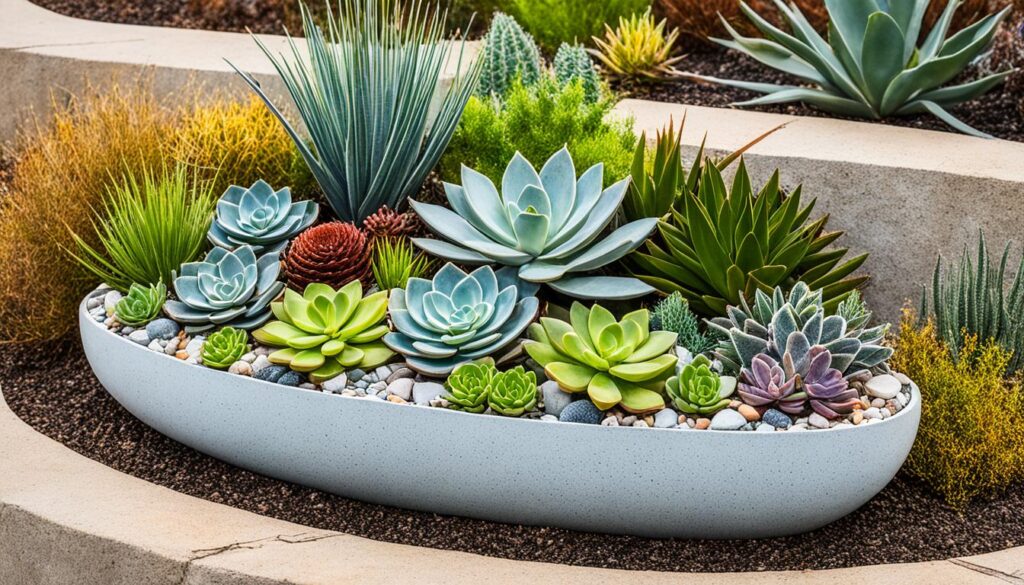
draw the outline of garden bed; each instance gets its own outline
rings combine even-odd
[[[609,568],[669,571],[724,571],[825,569],[884,563],[903,563],[985,553],[1024,544],[1024,490],[1012,489],[999,499],[972,503],[960,513],[949,508],[912,478],[902,474],[862,509],[820,530],[793,537],[747,541],[676,540],[590,534],[558,529],[510,525],[410,511],[359,502],[255,474],[198,453],[156,432],[129,414],[106,392],[92,374],[77,338],[57,343],[7,347],[0,368],[4,397],[16,414],[39,431],[78,452],[118,470],[186,494],[284,520],[388,542],[471,552],[495,557]],[[845,465],[851,474],[873,462],[871,453],[853,454]]]

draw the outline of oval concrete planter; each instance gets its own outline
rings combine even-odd
[[[770,433],[619,428],[505,418],[346,397],[282,386],[192,365],[144,347],[112,333],[90,318],[83,304],[80,309],[80,330],[86,355],[100,382],[127,410],[158,431],[201,452],[255,472],[364,501],[417,510],[505,522],[654,537],[719,538],[752,538],[787,535],[815,529],[854,511],[881,490],[898,471],[913,444],[920,416],[920,396],[915,387],[911,404],[892,417],[876,424],[820,431]],[[856,464],[868,453],[872,465]]]

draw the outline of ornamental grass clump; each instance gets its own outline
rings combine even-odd
[[[158,317],[167,298],[167,289],[163,282],[145,286],[133,283],[130,287],[127,294],[116,304],[114,313],[118,321],[126,326],[137,327],[144,326]]]
[[[649,312],[645,309],[632,312],[617,321],[611,312],[599,305],[589,308],[575,301],[570,310],[570,323],[548,317],[542,317],[539,324],[530,325],[531,341],[525,342],[524,349],[544,369],[548,378],[555,381],[563,391],[573,393],[585,392],[598,409],[607,410],[618,405],[628,412],[639,413],[655,412],[665,407],[662,396],[666,381],[674,371],[678,359],[668,352],[676,345],[676,333],[649,330]]]
[[[256,340],[269,346],[282,348],[270,354],[267,358],[274,364],[286,365],[298,372],[308,373],[311,382],[320,383],[335,377],[349,368],[371,369],[386,363],[395,354],[379,341],[389,331],[385,319],[387,311],[387,293],[383,291],[364,297],[360,281],[353,281],[337,290],[325,284],[311,283],[302,294],[286,288],[283,299],[270,304],[276,318],[251,334]]]
[[[676,76],[679,72],[674,66],[684,58],[674,55],[674,47],[679,35],[677,29],[666,33],[666,20],[658,21],[649,9],[642,14],[635,14],[628,17],[620,17],[616,28],[606,23],[604,38],[593,37],[593,41],[597,48],[591,52],[602,64],[607,74],[617,77],[655,81]]]
[[[464,44],[455,60],[446,37],[444,11],[418,2],[409,7],[396,0],[372,1],[340,0],[336,16],[328,5],[326,29],[318,25],[306,4],[301,4],[305,49],[289,38],[290,53],[279,53],[266,46],[257,36],[253,38],[278,72],[312,141],[311,146],[287,120],[253,76],[237,71],[279,119],[317,180],[333,210],[341,220],[358,224],[385,204],[395,209],[410,195],[418,191],[444,151],[477,84],[483,60],[478,61],[452,81],[436,109],[432,107],[434,94],[449,59],[462,71]]]
[[[668,379],[666,383],[666,391],[673,405],[680,411],[691,415],[710,416],[727,407],[731,402],[730,398],[736,389],[737,379],[730,376],[721,376],[712,370],[710,361],[705,355],[699,355],[690,363],[683,367],[681,373]]]
[[[94,228],[99,244],[96,248],[78,234],[71,235],[77,248],[68,252],[98,280],[126,293],[133,283],[149,285],[173,280],[172,274],[180,266],[195,259],[203,250],[207,231],[211,222],[214,198],[207,184],[189,176],[184,167],[178,166],[172,171],[159,174],[144,170],[140,178],[130,172],[111,187],[107,200]]]
[[[922,395],[921,420],[917,438],[904,469],[925,482],[951,505],[960,509],[972,500],[997,494],[1024,478],[1024,393],[1018,380],[1003,377],[1012,354],[993,341],[982,341],[968,333],[960,343],[962,359],[954,359],[949,345],[941,340],[933,322],[918,323],[909,313],[901,324],[891,365],[915,381]]]
[[[520,153],[513,156],[503,175],[500,192],[488,177],[466,166],[462,167],[462,186],[445,183],[445,191],[451,208],[411,200],[411,205],[424,223],[444,240],[417,238],[412,241],[428,253],[456,262],[475,265],[494,263],[517,268],[518,278],[531,283],[547,285],[557,291],[576,298],[597,299],[623,299],[640,297],[654,290],[635,278],[615,276],[594,276],[593,272],[615,262],[641,245],[658,221],[652,218],[637,220],[619,227],[603,238],[603,231],[612,221],[628,186],[628,178],[602,190],[604,167],[596,164],[578,178],[572,157],[564,147],[548,160],[539,173]]]
[[[721,45],[733,49],[812,86],[770,84],[696,76],[700,79],[766,94],[762,97],[736,104],[740,106],[774,104],[800,101],[834,114],[874,119],[917,114],[931,114],[961,132],[982,137],[989,136],[956,119],[947,109],[982,95],[1002,82],[1013,70],[1004,71],[955,85],[947,85],[987,50],[1000,24],[1010,11],[1010,6],[988,16],[950,36],[950,26],[961,1],[949,0],[944,11],[919,44],[929,0],[907,0],[903,2],[824,0],[830,19],[827,40],[812,28],[798,7],[775,0],[776,6],[788,25],[788,33],[776,27],[743,2],[740,8],[766,39],[746,37],[725,23],[732,40],[713,39]]]
[[[381,290],[389,290],[397,288],[406,288],[409,278],[425,278],[433,267],[433,261],[426,255],[417,251],[408,238],[385,238],[374,239],[371,267],[374,279]]]
[[[1010,353],[1007,369],[1007,375],[1016,375],[1024,365],[1024,254],[1018,264],[1012,281],[1008,276],[1011,243],[1007,242],[998,265],[993,264],[988,252],[983,232],[979,232],[976,256],[973,261],[965,245],[958,265],[954,269],[943,270],[943,258],[939,256],[934,270],[931,294],[923,289],[919,314],[932,317],[935,323],[935,330],[940,339],[948,345],[953,359],[970,358],[970,353],[964,351],[964,331],[984,341],[993,340]]]
[[[201,356],[203,365],[215,369],[226,370],[233,364],[241,359],[244,354],[248,352],[248,333],[244,330],[231,327],[225,327],[209,335],[203,342]]]

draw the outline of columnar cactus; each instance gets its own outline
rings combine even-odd
[[[286,187],[276,191],[265,181],[259,180],[248,189],[234,185],[230,186],[217,203],[216,214],[208,233],[208,240],[215,245],[227,249],[233,249],[246,244],[252,246],[255,254],[276,253],[282,252],[290,239],[314,223],[319,211],[318,205],[313,201],[292,202],[290,189]]]
[[[280,267],[279,256],[275,252],[257,258],[251,246],[244,245],[232,251],[217,247],[210,251],[204,261],[182,264],[179,273],[173,273],[173,284],[178,300],[167,300],[163,307],[165,314],[184,325],[187,333],[195,333],[229,325],[239,329],[250,330],[260,326],[270,318],[270,302],[280,294],[285,285],[278,281]]]
[[[514,18],[498,11],[494,16],[489,30],[484,39],[485,46],[482,57],[484,61],[477,91],[481,95],[487,97],[504,95],[513,81],[518,77],[526,84],[532,84],[540,78],[542,68],[539,50],[532,36],[524,30]]]
[[[601,95],[601,81],[590,55],[583,46],[563,43],[558,50],[553,62],[553,68],[557,81],[564,86],[574,82],[580,82],[585,92],[586,100],[591,103],[599,102]]]

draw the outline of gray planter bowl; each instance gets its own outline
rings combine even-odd
[[[101,384],[132,414],[168,437],[224,461],[258,473],[363,501],[403,508],[510,523],[552,526],[582,531],[685,538],[757,538],[787,535],[814,530],[854,511],[879,492],[901,467],[913,443],[920,418],[920,395],[915,387],[911,404],[884,422],[841,429],[770,433],[622,428],[504,418],[327,394],[273,384],[192,365],[141,346],[112,333],[90,318],[83,304],[80,310],[80,330],[86,355]]]

